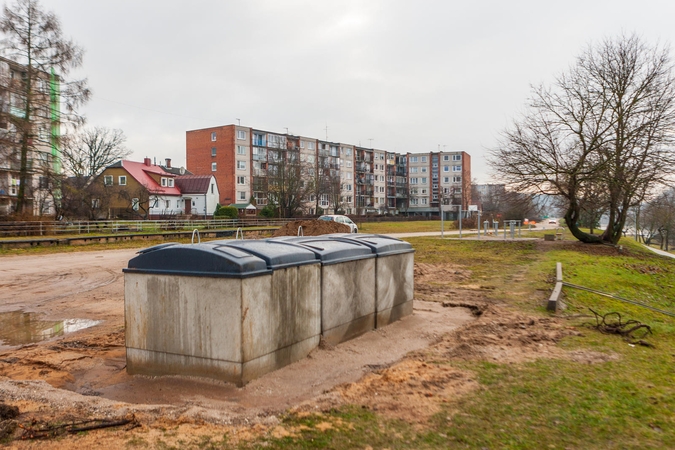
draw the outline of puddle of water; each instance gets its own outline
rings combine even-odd
[[[38,342],[97,325],[102,321],[86,319],[69,319],[54,321],[42,320],[41,314],[18,311],[0,313],[0,349],[1,349]]]

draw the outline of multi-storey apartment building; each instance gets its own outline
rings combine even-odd
[[[301,136],[271,132],[237,125],[228,125],[186,132],[187,169],[196,174],[214,174],[221,189],[221,204],[241,203],[251,199],[260,210],[273,199],[277,205],[290,189],[302,195],[304,201],[299,208],[305,214],[342,212],[347,214],[402,213],[430,216],[439,214],[441,202],[447,206],[442,209],[452,215],[452,210],[467,209],[471,199],[470,156],[464,152],[399,153]]]
[[[24,127],[29,126],[28,152],[26,159],[27,175],[24,187],[25,213],[42,214],[52,214],[54,210],[48,191],[48,174],[60,172],[58,140],[60,132],[59,115],[59,77],[52,73],[33,73],[31,99],[30,123],[25,123],[27,101],[26,82],[28,75],[28,68],[11,60],[0,57],[0,214],[9,214],[14,211],[19,193],[21,166],[21,143]]]

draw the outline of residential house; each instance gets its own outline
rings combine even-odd
[[[220,196],[216,179],[213,175],[183,175],[175,177],[175,185],[179,190],[183,199],[183,209],[182,213],[186,215],[193,215],[203,217],[209,217],[213,215],[216,209]]]
[[[106,198],[98,199],[104,207],[106,204],[109,218],[121,217],[147,219],[157,219],[163,217],[184,214],[184,200],[175,180],[177,176],[164,170],[159,166],[152,164],[150,158],[145,158],[143,162],[124,160],[119,161],[107,167],[99,177],[106,189],[107,193]]]

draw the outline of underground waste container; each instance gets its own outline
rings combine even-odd
[[[269,239],[269,241],[283,241],[301,246],[314,252],[321,262],[321,333],[325,342],[333,345],[354,338],[375,328],[375,256],[370,247],[359,242],[320,236],[315,237],[286,237]]]
[[[237,249],[263,259],[272,271],[270,283],[270,302],[248,302],[245,325],[243,331],[243,353],[250,375],[262,374],[281,367],[303,358],[319,345],[321,331],[321,318],[320,287],[321,265],[314,252],[304,248],[286,243],[263,240],[237,240],[221,242],[229,247]]]
[[[370,234],[353,234],[339,233],[325,236],[337,239],[346,239],[359,242],[369,247],[376,254],[375,283],[375,299],[376,316],[375,327],[377,328],[385,326],[405,316],[412,314],[413,310],[414,280],[414,250],[409,243],[389,236]]]
[[[286,257],[279,255],[273,264],[260,257],[217,241],[197,245],[165,244],[147,249],[131,260],[125,270],[125,314],[127,361],[127,371],[132,374],[165,375],[171,374],[201,376],[228,381],[241,385],[263,374],[303,357],[318,344],[320,331],[319,294],[320,266],[314,254],[289,247]],[[298,311],[308,329],[293,327],[292,333],[287,330],[287,318]],[[287,272],[285,276],[275,277],[275,271]],[[282,290],[290,295],[281,295]]]

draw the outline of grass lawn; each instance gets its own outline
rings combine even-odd
[[[237,444],[239,448],[306,449],[323,448],[344,449],[361,448],[417,449],[434,448],[525,448],[540,449],[675,448],[675,319],[643,308],[586,292],[565,287],[563,291],[568,308],[557,319],[567,328],[578,330],[577,335],[564,338],[557,346],[562,350],[593,352],[610,356],[607,360],[592,363],[556,358],[537,359],[529,362],[513,362],[443,359],[434,362],[475,373],[481,387],[450,402],[423,427],[388,418],[378,412],[349,405],[321,413],[308,415],[288,414],[279,427],[292,431],[284,436],[269,434],[256,440]],[[626,251],[620,255],[614,248],[567,245],[543,247],[534,242],[441,241],[434,238],[409,238],[416,251],[416,263],[441,264],[449,261],[471,271],[471,279],[456,283],[490,285],[490,297],[504,302],[520,314],[535,318],[550,317],[541,305],[542,289],[546,297],[552,288],[556,262],[562,262],[564,279],[572,283],[612,293],[675,312],[675,261],[654,255],[627,239],[621,242]],[[629,344],[619,336],[602,334],[592,327],[589,307],[603,313],[618,312],[626,319],[635,319],[651,326],[654,334],[647,339],[655,348]],[[214,440],[210,443],[216,449],[227,442]]]

